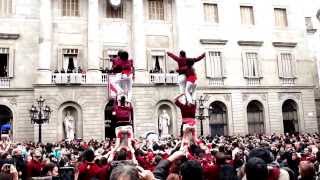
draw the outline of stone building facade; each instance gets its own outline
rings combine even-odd
[[[177,54],[182,49],[187,52],[187,56],[194,57],[206,51],[206,59],[195,64],[198,77],[197,97],[207,97],[205,104],[207,115],[203,123],[204,135],[227,134],[231,135],[253,133],[313,132],[318,130],[317,123],[314,87],[318,85],[316,63],[308,46],[304,15],[300,7],[304,2],[293,3],[289,0],[274,0],[270,1],[248,0],[229,1],[225,0],[121,0],[120,7],[106,0],[0,0],[0,76],[0,112],[3,118],[0,123],[11,123],[13,127],[12,133],[14,140],[36,140],[38,135],[38,126],[30,123],[29,110],[39,96],[44,97],[52,110],[50,123],[43,125],[43,141],[56,141],[64,138],[63,127],[63,120],[67,111],[71,111],[76,120],[75,126],[77,138],[89,139],[93,138],[102,139],[108,134],[106,109],[109,95],[107,86],[109,78],[104,71],[110,67],[110,58],[114,57],[119,49],[126,49],[134,60],[136,71],[133,93],[133,100],[136,136],[141,136],[148,132],[158,132],[158,119],[160,110],[166,109],[172,121],[169,129],[172,134],[179,134],[181,116],[172,99],[178,94],[177,76],[174,72],[177,64],[165,55],[168,50]],[[63,73],[69,69],[70,73]]]

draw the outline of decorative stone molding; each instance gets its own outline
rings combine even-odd
[[[243,94],[242,96],[242,100],[245,101],[247,101],[249,97],[249,95],[247,94]]]
[[[238,43],[239,46],[262,46],[264,42],[262,41],[249,41],[239,40]]]
[[[231,94],[225,94],[224,97],[225,100],[229,102],[231,98],[230,95]]]
[[[17,106],[17,99],[14,97],[10,98],[8,100],[10,104],[15,106],[16,104]]]
[[[219,45],[226,45],[226,44],[228,41],[229,40],[215,39],[200,39],[200,43],[203,44]]]
[[[307,33],[313,34],[318,30],[313,28],[311,29],[307,29]]]
[[[301,94],[299,93],[289,93],[291,92],[287,93],[281,93],[283,92],[279,93],[278,92],[278,97],[280,101],[281,101],[292,98],[292,99],[296,100],[300,100],[301,98]]]
[[[11,39],[12,40],[16,40],[21,36],[18,34],[14,34],[4,33],[0,33],[0,39],[6,40],[10,39],[9,40]]]
[[[249,100],[251,96],[252,97],[259,97],[257,98],[259,99],[255,98],[257,100],[261,99],[259,100],[266,101],[267,99],[267,95],[264,93],[250,94],[252,93],[247,93],[242,95],[242,99],[244,102]]]
[[[272,43],[274,47],[283,47],[294,48],[298,45],[297,44],[296,42],[274,42]]]

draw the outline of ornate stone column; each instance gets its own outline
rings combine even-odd
[[[135,64],[136,73],[136,77],[135,82],[138,83],[145,83],[146,81],[147,69],[146,48],[145,42],[144,19],[144,9],[143,0],[133,0],[132,13],[133,11],[132,18],[132,24],[133,44],[132,42],[133,50],[133,56]]]
[[[41,84],[47,84],[51,83],[51,72],[50,67],[52,59],[52,6],[52,0],[40,0],[40,29],[39,42],[39,46],[38,69],[37,67],[38,73],[36,83]]]
[[[88,0],[88,63],[87,82],[90,83],[101,83],[101,73],[99,70],[99,54],[100,50],[99,43],[99,10],[98,5],[99,7],[99,1],[95,0]]]

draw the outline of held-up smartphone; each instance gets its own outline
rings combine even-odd
[[[61,178],[61,179],[66,180],[74,180],[75,173],[75,169],[72,167],[60,167],[59,170],[59,174]]]

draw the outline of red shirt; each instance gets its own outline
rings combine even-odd
[[[195,118],[196,109],[196,105],[194,104],[188,104],[190,105],[183,104],[178,100],[176,100],[175,103],[180,109],[182,117],[183,118]]]
[[[117,58],[112,59],[112,68],[111,69],[112,73],[121,73],[122,70],[121,65],[121,59],[119,57],[115,57]]]
[[[133,60],[123,60],[118,57],[117,57],[113,59],[112,70],[113,73],[121,73],[129,75],[130,74],[133,72]]]
[[[189,58],[183,57],[179,57],[169,52],[166,52],[168,53],[166,54],[178,63],[178,69],[176,70],[179,74],[183,74],[187,73],[185,72],[187,68],[187,59],[189,60],[193,60],[195,62],[199,61],[205,57],[205,54],[203,54],[200,56],[196,58]]]
[[[133,120],[133,109],[131,105],[131,104],[127,106],[125,106],[117,105],[115,108],[115,112],[116,124],[119,125],[125,125],[132,124]]]
[[[86,162],[82,162],[78,167],[79,174],[78,179],[81,180],[90,180],[95,177],[98,178],[101,172],[101,168],[97,165],[94,163],[88,162],[84,161]]]
[[[40,162],[36,161],[32,159],[32,160],[27,163],[27,177],[37,177],[41,175],[42,170],[44,166],[44,164]]]

